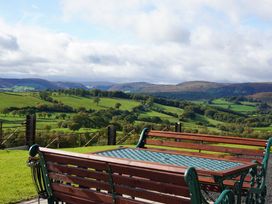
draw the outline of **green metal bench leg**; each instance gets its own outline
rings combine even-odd
[[[51,197],[47,199],[48,203],[49,204],[54,204],[54,200],[53,197]],[[56,203],[58,203],[57,201]]]

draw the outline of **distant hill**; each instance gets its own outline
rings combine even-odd
[[[0,78],[0,89],[5,90],[12,90],[12,88],[17,87],[15,88],[22,87],[27,87],[31,88],[35,90],[56,89],[63,89],[76,88],[80,88],[87,89],[87,87],[79,83],[69,82],[54,82],[42,79],[34,78],[15,79],[5,78]]]
[[[236,96],[245,96],[250,95],[261,92],[272,92],[272,83],[267,82],[261,83],[221,83],[202,81],[192,81],[188,82],[184,82],[179,84],[174,85],[154,84],[143,82],[137,82],[120,84],[116,84],[110,87],[108,90],[115,90],[127,92],[145,93],[160,97],[170,98],[177,99],[186,99],[190,100],[201,99],[208,99],[221,97]]]
[[[147,92],[147,89],[151,87],[154,88],[150,90],[152,90],[161,85],[146,83],[148,82],[133,82],[129,83],[115,84],[108,89],[110,91],[115,91],[132,92]]]
[[[244,96],[253,95],[259,93],[263,93],[272,92],[272,83],[268,82],[258,83],[222,83],[203,81],[192,81],[180,83],[175,85],[171,84],[155,84],[144,82],[119,83],[105,82],[84,82],[80,83],[68,82],[55,82],[42,79],[35,78],[21,79],[12,79],[0,78],[0,91],[33,90],[58,89],[80,88],[85,89],[97,89],[109,91],[121,91],[131,93],[143,93],[165,98],[180,99],[194,100],[203,99],[210,99],[222,97],[237,96]]]
[[[99,81],[95,82],[83,82],[81,83],[89,89],[95,89],[104,90],[104,91],[108,90],[117,83],[107,82],[102,81]]]
[[[254,95],[249,95],[248,98],[250,98],[261,101],[266,102],[267,102],[271,103],[272,101],[272,92],[259,92],[261,93],[252,94]]]
[[[160,92],[176,92],[201,91],[205,91],[209,89],[214,88],[222,87],[224,85],[222,84],[213,82],[199,81],[192,81],[190,82],[186,82],[175,85],[159,84],[154,84],[143,82],[134,82],[130,83],[116,84],[110,87],[108,90],[115,90],[129,92],[153,93]]]
[[[205,83],[201,88],[200,84],[194,88],[187,88],[187,90],[184,86],[182,91],[174,92],[157,92],[151,93],[154,95],[159,97],[163,97],[177,99],[186,99],[190,100],[203,99],[209,99],[222,97],[237,96],[245,96],[250,95],[261,92],[272,92],[272,83],[267,83],[263,82],[265,83],[243,83],[227,84],[215,83],[209,84]],[[209,86],[204,86],[207,85]]]

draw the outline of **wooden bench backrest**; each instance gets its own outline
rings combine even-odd
[[[190,192],[184,176],[185,170],[178,173],[161,171],[147,168],[142,168],[103,161],[99,161],[88,158],[81,158],[77,156],[64,154],[58,154],[46,151],[46,148],[42,148],[40,152],[44,158],[48,175],[50,180],[53,196],[58,200],[70,203],[124,203],[128,204],[149,203],[149,201],[175,204],[176,203],[191,203],[190,198]]]
[[[145,129],[142,133],[139,141],[137,147],[143,148],[145,144],[150,145],[163,146],[194,150],[203,151],[214,152],[218,153],[223,154],[227,153],[233,155],[242,155],[252,157],[259,157],[260,159],[263,157],[267,141],[265,140],[248,138],[244,138],[229,136],[220,136],[200,134],[188,133],[173,132],[163,131],[149,130]]]

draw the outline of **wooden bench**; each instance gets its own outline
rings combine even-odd
[[[30,149],[29,165],[32,170],[32,174],[35,185],[40,196],[48,199],[48,203],[61,202],[81,204],[91,204],[108,203],[129,204],[152,203],[186,204],[189,203],[196,204],[207,203],[201,193],[196,172],[193,167],[186,169],[179,167],[162,167],[157,164],[146,163],[105,157],[96,155],[91,155],[67,152],[45,148],[42,148],[37,145],[33,145]],[[219,204],[229,204],[234,203],[234,196],[231,190],[225,190],[214,203]]]
[[[232,161],[239,161],[254,162],[258,163],[258,168],[250,170],[250,175],[246,176],[243,186],[244,191],[248,194],[248,192],[254,192],[258,199],[264,199],[266,192],[266,176],[269,156],[272,143],[272,138],[266,140],[249,138],[245,138],[229,136],[222,136],[202,134],[163,131],[149,130],[146,128],[141,132],[140,138],[136,147],[139,148],[146,148],[158,151],[179,153],[185,155],[194,155],[218,158],[223,158]],[[214,184],[213,180],[208,178],[200,177],[200,182],[203,184]],[[240,178],[237,178],[232,181],[225,181],[226,185],[232,186]],[[176,149],[169,150],[169,147]],[[162,147],[168,147],[167,150]],[[263,200],[260,202],[263,203]]]

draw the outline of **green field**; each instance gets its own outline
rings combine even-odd
[[[0,91],[0,110],[1,112],[4,108],[13,107],[21,107],[30,106],[34,106],[40,103],[48,103],[35,96],[35,94],[29,93],[1,93]]]
[[[87,109],[99,110],[103,109],[114,108],[116,103],[121,103],[120,110],[126,110],[130,111],[136,106],[140,105],[140,102],[135,101],[131,100],[112,98],[100,98],[99,104],[94,103],[93,98],[73,96],[58,95],[53,97],[55,99],[67,105],[71,106],[75,108],[83,107]],[[44,101],[39,98],[37,93],[0,93],[0,111],[8,107],[16,107],[35,106],[40,103],[44,103],[49,104],[49,102]],[[50,118],[46,117],[39,117],[39,113],[37,116],[37,130],[44,130],[46,126],[50,126],[51,130],[70,132],[72,132],[68,129],[58,128],[57,123],[63,119],[56,119],[56,116],[60,113],[52,113]],[[22,127],[21,123],[26,119],[18,115],[6,114],[0,114],[0,119],[3,120],[3,129],[13,129],[18,127]],[[73,113],[68,113],[65,115],[73,115]]]
[[[180,115],[184,112],[183,109],[182,109],[175,107],[168,106],[159,104],[157,104],[155,102],[154,106],[159,108],[163,110],[164,111],[178,114],[179,115]]]
[[[241,103],[243,104],[237,104],[224,100],[226,99],[214,99],[210,105],[213,106],[219,107],[232,110],[232,111],[241,112],[245,112],[243,113],[254,111],[256,111],[256,103],[246,102]]]
[[[62,95],[56,95],[52,97],[56,100],[61,101],[61,102],[74,108],[85,107],[86,109],[90,109],[98,110],[110,108],[115,106],[116,103],[121,103],[120,110],[127,110],[131,111],[133,107],[140,105],[140,103],[136,101],[116,98],[105,98],[101,97],[100,100],[99,104],[94,103],[93,98],[89,97],[70,96]],[[0,110],[1,112],[4,108],[13,107],[18,107],[35,106],[40,103],[44,103],[49,104],[49,102],[44,101],[39,98],[37,93],[2,93],[0,91]]]
[[[154,111],[151,111],[147,112],[140,114],[139,120],[140,119],[143,117],[158,117],[162,119],[163,120],[169,120],[169,121],[174,123],[177,122],[178,122],[178,118],[176,118],[172,116],[165,114]]]
[[[69,96],[61,95],[57,95],[59,96],[53,96],[54,99],[60,101],[65,104],[70,106],[74,108],[85,107],[83,108],[90,109],[99,110],[103,109],[114,108],[114,107],[116,103],[121,103],[120,110],[127,110],[131,111],[133,107],[140,105],[140,103],[136,101],[123,99],[111,98],[105,98],[101,97],[99,102],[97,106],[96,102],[95,104],[93,98],[89,97]]]
[[[132,111],[134,107],[141,105],[140,101],[115,98],[100,97],[100,101],[98,104],[94,102],[94,98],[90,97],[83,97],[72,95],[59,94],[54,91],[51,95],[54,99],[72,107],[75,109],[83,107],[88,110],[90,109],[95,110],[105,110],[115,107],[116,103],[120,103],[121,105],[119,109],[124,110]],[[0,111],[11,106],[19,107],[28,106],[34,106],[40,103],[49,103],[39,98],[39,92],[21,92],[19,93],[0,93]],[[142,121],[148,121],[142,118],[154,117],[158,117],[162,120],[167,120],[173,123],[178,122],[181,115],[183,114],[184,110],[180,108],[153,103],[152,107],[142,112],[138,112],[137,124]],[[230,102],[222,98],[212,100],[211,104],[204,100],[194,101],[193,102],[205,107],[210,106],[219,107],[252,116],[252,112],[256,111],[258,103],[254,102],[241,102],[241,104],[237,104]],[[182,123],[185,128],[194,130],[208,128],[206,129],[219,132],[220,125],[232,125],[234,124],[219,121],[206,117],[205,115],[195,114],[196,117],[184,120]],[[42,131],[46,129],[50,131],[59,131],[67,133],[74,132],[67,128],[59,128],[58,123],[64,120],[56,118],[60,113],[55,112],[48,116],[42,116],[42,112],[37,114],[37,130]],[[21,123],[25,120],[25,117],[21,117],[18,115],[6,114],[8,115],[0,114],[0,119],[4,121],[3,125],[4,129],[13,129],[18,127],[22,127]],[[258,132],[263,131],[272,131],[271,127],[252,128]],[[84,131],[89,132],[93,130],[81,128],[78,132],[83,133]],[[72,117],[74,113],[66,113],[67,117]],[[178,117],[171,115],[176,113]]]
[[[268,126],[270,127],[255,127],[254,130],[259,131],[272,131],[272,126]]]

